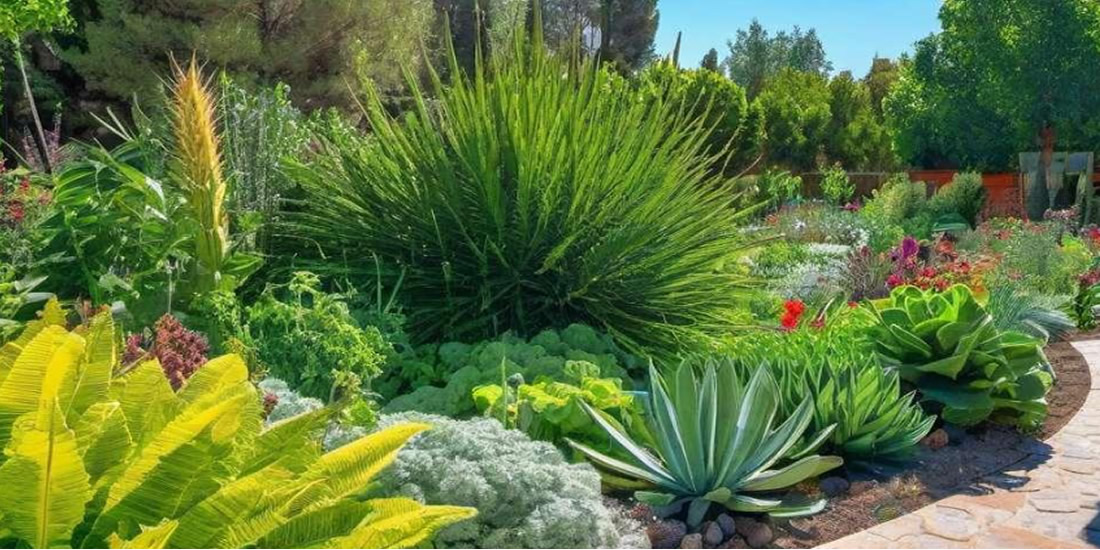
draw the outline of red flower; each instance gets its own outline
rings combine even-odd
[[[904,283],[904,279],[900,275],[895,273],[889,276],[886,281],[887,286],[892,289],[893,288],[900,286]]]
[[[937,274],[936,268],[930,267],[925,267],[920,271],[920,276],[928,278],[934,278]]]
[[[30,189],[30,182],[28,178],[24,178],[19,185],[19,192],[23,195],[29,194]]]
[[[801,317],[805,310],[805,304],[800,300],[787,300],[784,304],[784,313],[781,318],[781,324],[783,328],[789,331],[797,328]]]
[[[859,303],[855,301],[849,301],[848,303],[848,307],[854,309],[858,307],[859,307]]]
[[[22,222],[25,217],[25,213],[24,206],[20,203],[15,202],[10,204],[9,209],[9,217],[13,223],[18,224]]]

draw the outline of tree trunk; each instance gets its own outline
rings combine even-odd
[[[1040,155],[1040,176],[1047,200],[1044,207],[1044,211],[1049,208],[1051,199],[1050,193],[1053,176],[1052,171],[1052,165],[1056,136],[1053,128],[1048,122],[1040,131],[1039,135],[1041,144]],[[1042,215],[1040,212],[1039,216],[1041,220]]]
[[[47,174],[51,174],[53,169],[49,156],[44,131],[39,115],[30,85],[21,49],[21,45],[16,40],[13,44],[15,61],[21,74],[24,91],[31,113],[34,126],[34,138],[41,162],[44,169]]]

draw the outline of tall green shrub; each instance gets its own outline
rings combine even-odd
[[[973,172],[957,173],[949,184],[939,189],[929,202],[929,208],[935,216],[941,218],[948,216],[957,215],[967,222],[972,227],[976,227],[978,219],[987,199],[988,193],[982,182],[981,174]]]
[[[510,329],[529,334],[546,326],[582,321],[609,331],[629,346],[669,350],[729,330],[750,280],[722,266],[736,262],[747,246],[733,222],[739,217],[726,181],[707,172],[706,132],[700,123],[671,102],[643,103],[613,91],[612,78],[589,60],[578,61],[546,52],[536,32],[531,44],[518,32],[514,51],[482,62],[472,76],[456,79],[450,87],[433,77],[434,101],[423,90],[414,90],[414,109],[399,121],[386,114],[378,92],[370,93],[364,108],[373,132],[371,140],[327,140],[317,161],[290,167],[305,193],[304,210],[294,215],[289,230],[317,253],[316,272],[350,278],[358,287],[399,285],[413,332],[421,338],[477,339]]]

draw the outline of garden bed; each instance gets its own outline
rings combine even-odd
[[[1067,340],[1049,344],[1044,350],[1059,378],[1048,397],[1049,413],[1040,430],[1031,436],[1023,435],[1009,427],[987,425],[966,431],[948,427],[946,445],[936,450],[924,443],[912,461],[897,469],[882,467],[874,471],[848,468],[850,487],[846,493],[831,498],[825,511],[815,516],[780,523],[774,545],[783,548],[811,548],[863,530],[913,511],[950,495],[980,491],[974,483],[993,473],[1004,470],[1027,458],[1037,445],[1054,435],[1073,418],[1083,405],[1091,385],[1088,364],[1070,342],[1097,336],[1090,332],[1071,335]]]

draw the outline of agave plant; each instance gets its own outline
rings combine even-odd
[[[795,449],[812,419],[814,402],[809,396],[780,424],[774,427],[779,409],[780,391],[768,368],[756,369],[746,386],[731,359],[707,360],[698,373],[692,362],[685,362],[667,379],[650,365],[650,387],[646,401],[650,430],[656,442],[648,448],[639,444],[585,403],[589,415],[633,458],[629,461],[618,460],[572,440],[568,442],[601,469],[641,484],[644,488],[635,492],[636,499],[658,507],[661,514],[676,513],[686,504],[688,524],[698,525],[712,504],[719,504],[736,511],[765,512],[773,516],[790,517],[816,513],[824,507],[824,499],[801,502],[768,495],[842,465],[840,457],[810,455],[833,431],[832,425],[812,436],[807,444]],[[773,470],[782,460],[790,463]]]
[[[993,415],[999,420],[1011,421],[1024,430],[1039,426],[1047,411],[1045,396],[1054,381],[1054,374],[1041,349],[1042,340],[1018,332],[997,330],[991,317],[966,286],[956,285],[941,293],[909,286],[897,287],[886,301],[873,310],[878,322],[871,330],[877,353],[884,365],[897,371],[901,378],[917,385],[924,399],[942,404],[941,416],[947,421],[961,425],[973,425]]]
[[[424,541],[439,527],[475,514],[469,508],[426,506],[404,498],[361,499],[356,497],[411,437],[429,426],[413,423],[394,426],[322,455],[314,436],[332,414],[324,409],[262,429],[262,404],[244,363],[234,355],[211,360],[174,393],[157,362],[149,360],[124,375],[112,375],[117,366],[116,334],[109,313],[98,314],[87,327],[70,332],[63,327],[64,317],[55,301],[49,304],[42,318],[29,324],[22,336],[0,349],[0,485],[6,489],[0,503],[0,547],[84,547],[187,548],[408,547]]]
[[[781,408],[785,414],[791,414],[807,396],[814,396],[812,432],[836,424],[835,428],[823,448],[849,459],[904,458],[932,428],[936,417],[925,414],[912,393],[902,394],[898,373],[885,370],[877,363],[871,343],[866,337],[867,330],[874,322],[873,316],[861,309],[853,309],[839,301],[840,307],[826,307],[810,326],[791,331],[747,335],[737,341],[738,361],[744,371],[765,365],[771,369],[781,390]]]

